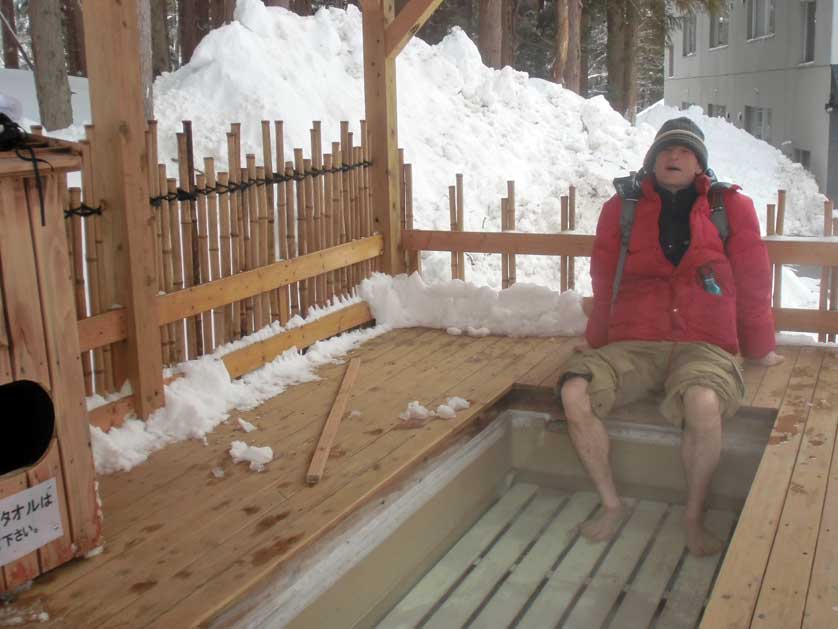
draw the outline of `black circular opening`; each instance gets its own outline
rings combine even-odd
[[[0,386],[0,408],[4,417],[4,435],[0,443],[0,475],[33,465],[46,453],[53,435],[55,422],[54,409],[50,396],[41,386],[34,382],[22,380]]]

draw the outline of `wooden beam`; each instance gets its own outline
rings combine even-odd
[[[383,251],[384,240],[379,234],[317,252],[278,262],[232,276],[158,297],[160,325],[169,323],[259,294],[305,279],[380,256]]]
[[[385,31],[394,18],[394,0],[362,0],[365,98],[366,118],[369,127],[371,155],[370,179],[373,208],[374,230],[384,236],[383,271],[393,275],[405,272],[405,262],[401,243],[399,189],[399,184],[395,58],[387,55]]]
[[[385,37],[387,58],[395,58],[413,36],[425,23],[440,5],[443,0],[408,0],[393,21],[387,26]]]
[[[123,307],[112,311],[78,320],[78,328],[80,351],[83,352],[121,341],[126,339],[128,335],[127,328],[127,313]]]
[[[770,259],[775,264],[794,264],[824,266],[838,266],[838,238],[833,237],[827,238],[822,237],[812,238],[774,236],[763,238],[763,241],[766,245]]]
[[[814,309],[774,308],[775,329],[785,331],[833,334],[838,332],[838,311],[821,311]]]
[[[283,352],[293,347],[300,349],[307,347],[320,340],[325,339],[372,321],[373,317],[366,302],[360,302],[323,317],[312,322],[228,354],[222,358],[231,378],[235,379],[273,360]]]
[[[326,464],[349,398],[350,392],[356,378],[361,362],[360,356],[351,359],[348,365],[342,382],[331,409],[328,415],[309,467],[306,477],[306,484],[311,485],[317,484],[323,476]]]
[[[96,129],[95,141],[92,147],[96,171],[95,194],[103,200],[102,228],[109,264],[109,276],[106,280],[106,304],[118,303],[126,308],[128,343],[114,345],[117,385],[124,376],[130,380],[137,399],[138,414],[144,418],[163,404],[162,361],[155,299],[157,290],[154,248],[154,214],[149,203],[148,162],[146,154],[144,100],[141,68],[137,1],[85,3],[82,7],[87,55],[92,119]]]
[[[478,253],[494,253],[569,256],[585,257],[591,255],[594,237],[590,235],[570,233],[556,233],[546,234],[507,232],[458,232],[423,230],[404,230],[402,238],[405,250],[436,251],[460,251]]]

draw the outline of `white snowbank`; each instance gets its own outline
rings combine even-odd
[[[359,294],[369,305],[376,321],[394,328],[411,327],[427,327],[445,329],[450,334],[453,329],[465,329],[474,337],[489,333],[498,335],[525,336],[578,335],[585,331],[586,319],[581,307],[581,296],[571,290],[561,294],[545,287],[521,283],[500,291],[454,280],[428,285],[418,274],[394,276],[375,274],[360,285]]]

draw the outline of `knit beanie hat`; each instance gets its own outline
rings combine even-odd
[[[686,117],[679,117],[667,121],[662,125],[644,159],[644,170],[651,173],[654,169],[655,160],[659,152],[672,145],[679,145],[687,147],[695,154],[702,169],[706,170],[708,166],[708,152],[704,142],[704,134],[695,122]]]

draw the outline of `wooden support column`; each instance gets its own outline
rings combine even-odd
[[[162,362],[160,354],[160,333],[155,299],[157,287],[154,264],[154,216],[149,202],[148,169],[145,140],[145,120],[140,55],[137,0],[124,0],[120,2],[83,2],[83,14],[92,118],[96,131],[96,140],[93,146],[96,194],[103,203],[102,227],[109,272],[106,282],[108,304],[119,304],[127,308],[128,340],[114,345],[115,376],[119,387],[123,378],[130,379],[137,402],[137,413],[144,418],[163,404]]]
[[[374,230],[384,235],[383,271],[393,275],[404,272],[406,268],[401,239],[399,208],[399,186],[395,55],[388,56],[386,50],[386,28],[394,19],[394,0],[362,0],[366,118],[370,132],[371,162],[370,175],[373,209]]]

